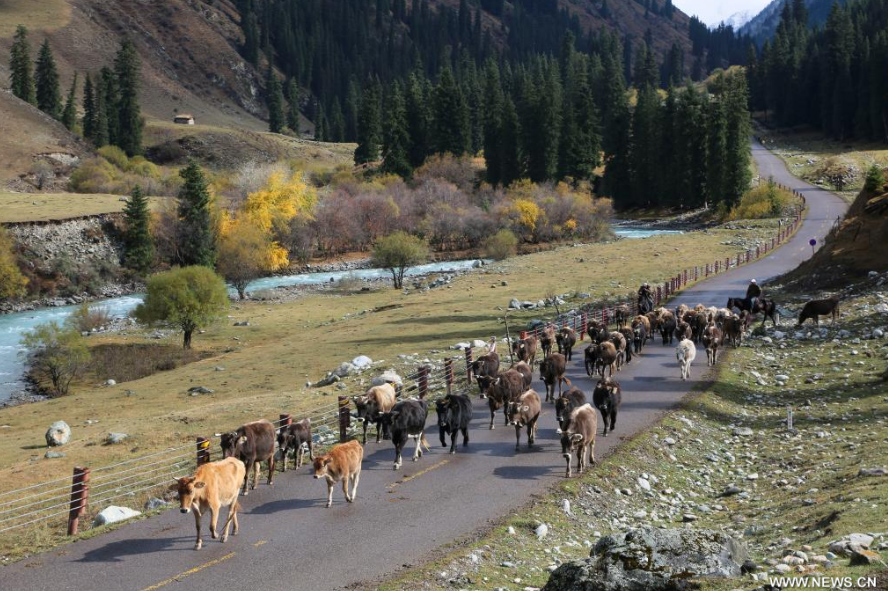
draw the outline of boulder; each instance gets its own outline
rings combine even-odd
[[[371,382],[371,386],[378,386],[386,383],[390,383],[396,386],[403,386],[403,379],[395,372],[390,370],[384,372],[379,376],[372,378]]]
[[[214,393],[214,390],[207,388],[203,386],[195,386],[188,389],[188,393],[192,395],[206,394],[210,394]]]
[[[357,369],[353,364],[346,362],[342,362],[339,367],[335,369],[332,373],[336,376],[340,378],[346,377],[351,375],[355,373]]]
[[[509,307],[511,309],[519,309],[522,307],[520,301],[516,298],[514,298],[510,300]]]
[[[450,349],[455,350],[464,350],[471,347],[471,344],[467,342],[460,342],[451,346]]]
[[[141,515],[141,512],[124,507],[114,506],[112,505],[104,509],[95,517],[93,522],[94,526],[100,526],[120,522]]]
[[[364,369],[372,365],[373,362],[372,359],[367,356],[362,355],[354,358],[352,361],[352,365],[358,369]]]
[[[146,511],[151,511],[168,506],[169,504],[168,502],[160,498],[152,497],[145,503],[144,507]]]
[[[128,434],[122,433],[117,433],[113,432],[108,434],[106,438],[106,444],[118,444],[122,443],[129,438]]]
[[[881,467],[874,468],[863,468],[859,469],[858,476],[865,477],[875,477],[884,476],[888,475],[888,469]]]
[[[45,434],[45,439],[48,446],[53,447],[65,445],[69,441],[71,434],[71,430],[68,424],[63,421],[57,421],[52,423]]]
[[[885,563],[877,552],[871,550],[852,548],[849,566],[861,566],[878,565],[885,566]]]
[[[51,451],[47,451],[44,455],[45,460],[46,459],[56,459],[63,458],[67,455],[66,454],[62,452]]]
[[[746,437],[750,437],[754,435],[754,431],[748,427],[738,427],[733,429],[732,434],[735,436]]]
[[[473,348],[477,349],[487,347],[488,343],[484,341],[479,339],[475,339],[472,343]]]
[[[105,386],[114,386],[117,384],[116,380],[112,379],[108,379],[105,383]]]
[[[741,567],[748,558],[748,552],[744,544],[721,532],[707,530],[642,528],[631,530],[624,534],[614,534],[600,539],[592,550],[589,559],[567,562],[553,572],[543,591],[669,591],[681,587],[683,582],[692,577],[732,578],[741,576]]]

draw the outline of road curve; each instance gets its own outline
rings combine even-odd
[[[0,590],[39,591],[50,589],[143,590],[175,589],[210,590],[228,589],[322,591],[352,586],[381,577],[430,557],[440,545],[469,534],[516,508],[565,474],[552,406],[545,404],[536,447],[515,452],[515,430],[503,427],[501,414],[496,415],[496,429],[488,432],[484,402],[475,398],[475,415],[469,447],[452,456],[437,442],[437,432],[429,439],[434,448],[417,463],[406,461],[401,472],[392,472],[393,449],[390,443],[368,443],[356,503],[347,505],[337,487],[332,508],[324,509],[325,484],[308,477],[306,469],[279,475],[273,488],[262,485],[242,501],[241,533],[224,544],[209,539],[204,523],[205,549],[194,552],[194,519],[173,511],[0,568]],[[762,174],[805,194],[810,208],[802,228],[789,243],[757,262],[714,277],[679,294],[675,303],[723,305],[729,296],[743,295],[748,280],[754,277],[762,282],[789,270],[811,255],[810,238],[822,239],[847,206],[838,196],[794,178],[777,157],[754,141],[752,152]],[[673,348],[650,343],[640,361],[634,361],[618,375],[624,394],[616,435],[598,440],[596,452],[601,458],[626,438],[649,427],[689,392],[695,382],[681,382]],[[583,391],[591,392],[591,383],[582,370],[582,343],[573,361],[569,376]],[[699,355],[692,374],[698,379],[705,371],[705,355]]]

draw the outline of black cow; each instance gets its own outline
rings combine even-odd
[[[564,355],[568,361],[572,360],[572,350],[577,341],[576,332],[571,328],[567,327],[563,327],[556,336],[556,340],[558,348],[558,352]]]
[[[561,433],[569,420],[572,410],[586,404],[586,396],[581,390],[573,385],[569,390],[556,400],[555,407],[556,415],[556,419],[559,425],[558,433]]]
[[[446,447],[446,436],[449,432],[451,439],[450,453],[455,455],[456,451],[458,434],[461,430],[463,437],[463,446],[467,446],[469,441],[468,428],[473,415],[472,403],[469,397],[464,395],[449,395],[436,402],[441,446]]]
[[[402,451],[409,437],[416,438],[417,444],[412,460],[417,461],[422,455],[422,445],[429,449],[428,443],[425,438],[424,433],[428,412],[427,402],[423,400],[408,399],[399,402],[388,412],[382,414],[380,418],[381,424],[390,429],[392,440],[394,444],[396,454],[394,466],[394,470],[400,469],[402,462]]]
[[[611,433],[614,429],[618,411],[621,401],[621,389],[619,384],[611,378],[600,380],[597,384],[593,393],[593,404],[601,413],[604,425],[604,436],[607,436],[609,426]]]
[[[495,380],[499,370],[500,362],[499,355],[495,352],[489,352],[471,363],[470,369],[471,375],[476,379],[480,392],[482,398],[486,397],[490,385]]]
[[[282,471],[285,472],[287,468],[287,456],[290,451],[294,451],[294,459],[295,469],[300,468],[304,461],[305,448],[307,447],[310,459],[313,460],[313,446],[310,419],[306,418],[302,420],[280,428],[278,435],[278,446],[281,453],[282,467]]]
[[[251,490],[257,487],[261,461],[267,461],[268,477],[268,485],[273,485],[273,479],[275,471],[275,429],[271,422],[264,420],[260,420],[243,425],[233,432],[218,434],[221,438],[221,443],[223,458],[234,457],[240,460],[245,464],[246,470],[242,491],[245,497],[248,493],[248,482],[251,470],[253,471]]]
[[[592,376],[595,371],[596,363],[597,365],[598,352],[597,345],[594,343],[586,347],[584,354],[584,364],[588,376]]]

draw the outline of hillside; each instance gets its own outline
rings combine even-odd
[[[765,41],[772,38],[780,22],[782,9],[787,0],[773,0],[764,9],[745,24],[739,28],[740,35],[750,35],[759,46]],[[833,2],[837,1],[841,4],[846,4],[848,0],[804,0],[809,16],[809,27],[821,26],[826,20]]]

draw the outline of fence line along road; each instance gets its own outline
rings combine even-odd
[[[11,491],[0,492],[0,534],[21,535],[22,528],[35,527],[61,528],[67,524],[67,535],[76,535],[81,529],[81,519],[89,514],[94,514],[114,501],[125,498],[137,502],[151,493],[158,494],[176,477],[192,473],[194,468],[222,452],[212,443],[220,438],[213,436],[197,436],[195,442],[166,449],[94,469],[84,466],[75,466],[72,477],[57,478]],[[656,287],[654,292],[655,306],[663,304],[678,291],[696,282],[764,257],[792,236],[800,226],[806,206],[804,196],[782,185],[799,199],[800,205],[789,223],[781,226],[776,236],[734,256],[683,270]],[[468,346],[459,362],[465,369],[455,369],[456,358],[447,357],[440,366],[422,365],[413,373],[403,378],[404,384],[397,388],[399,397],[412,396],[432,400],[450,393],[466,393],[470,390],[469,368],[474,358],[474,349]],[[352,425],[349,396],[339,395],[336,402],[315,409],[308,415],[316,443],[322,446],[355,436],[357,425]],[[608,323],[615,318],[618,306],[627,305],[634,314],[637,302],[631,300],[601,305],[590,304],[552,318],[547,322],[559,327],[571,327],[581,335],[586,332],[590,321]],[[276,428],[288,425],[294,420],[290,414],[283,413],[273,423]],[[519,333],[522,337],[529,333],[538,337],[547,321]]]

